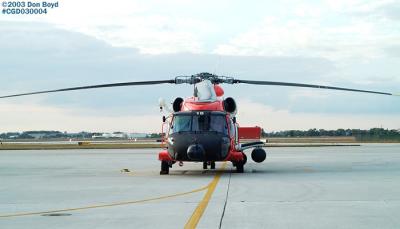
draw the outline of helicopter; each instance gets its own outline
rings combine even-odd
[[[215,162],[230,161],[239,173],[243,173],[247,158],[243,150],[252,149],[251,157],[254,162],[261,163],[266,159],[266,152],[263,147],[264,143],[260,141],[261,127],[241,127],[236,120],[237,108],[235,100],[231,97],[224,98],[224,91],[220,84],[242,84],[280,86],[311,88],[337,90],[395,96],[400,96],[392,93],[348,88],[309,84],[285,82],[246,80],[237,79],[227,76],[220,76],[205,72],[189,76],[178,76],[173,79],[167,80],[126,82],[75,87],[0,96],[0,99],[15,97],[49,93],[90,89],[114,87],[166,84],[187,84],[194,85],[193,96],[184,99],[179,97],[174,100],[171,107],[161,98],[159,102],[160,110],[165,110],[170,114],[162,117],[162,140],[163,150],[158,154],[158,158],[161,163],[160,175],[169,174],[169,170],[177,162],[182,166],[184,162],[203,162],[203,169],[215,169]]]

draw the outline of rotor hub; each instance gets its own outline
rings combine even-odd
[[[210,81],[213,84],[217,84],[224,83],[233,84],[234,82],[234,78],[230,77],[222,76],[220,76],[213,74],[205,72],[201,73],[199,73],[194,75],[188,76],[179,76],[175,78],[175,83],[178,84],[184,84],[182,83],[191,84],[196,84],[206,80]]]

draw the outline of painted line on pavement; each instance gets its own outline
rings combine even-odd
[[[222,171],[218,171],[214,178],[211,182],[207,187],[207,191],[202,200],[201,200],[189,219],[186,224],[184,228],[189,229],[196,228],[196,227],[202,216],[207,207],[208,204],[217,185],[226,166],[226,161],[222,166]]]

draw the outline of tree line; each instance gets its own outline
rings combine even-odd
[[[307,130],[290,130],[267,132],[263,129],[262,133],[262,137],[331,137],[340,137],[351,136],[356,138],[356,140],[364,141],[368,141],[391,140],[400,141],[400,130],[392,129],[377,128],[373,128],[368,130],[354,129],[342,129],[332,130],[318,129],[315,128]],[[30,139],[39,138],[43,139],[62,138],[92,138],[93,135],[98,135],[102,133],[81,132],[77,133],[71,133],[56,131],[27,131],[23,132],[14,132],[0,133],[0,139]],[[153,133],[146,136],[148,138],[160,138],[162,134],[158,133]]]
[[[318,129],[315,128],[307,130],[290,130],[269,132],[263,131],[262,133],[263,137],[335,137],[352,136],[359,140],[386,140],[384,139],[391,140],[400,140],[400,130],[392,129],[376,128],[372,128],[368,130],[354,129],[342,129],[332,130]]]

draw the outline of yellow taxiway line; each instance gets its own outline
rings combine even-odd
[[[65,212],[78,211],[90,209],[111,207],[125,205],[135,204],[154,201],[172,198],[176,197],[183,196],[207,190],[207,192],[203,199],[199,204],[199,205],[195,210],[192,216],[184,228],[195,228],[203,213],[210,199],[221,176],[222,172],[218,171],[213,180],[206,186],[186,192],[184,192],[168,195],[151,198],[139,200],[120,202],[113,203],[107,204],[93,205],[75,208],[70,208],[54,210],[33,212],[27,212],[8,214],[0,215],[0,218],[7,218],[25,216],[29,216],[46,214],[55,213]],[[226,163],[223,164],[223,170],[225,167]]]
[[[208,186],[207,191],[203,198],[199,203],[197,207],[190,218],[186,224],[184,228],[189,229],[196,228],[196,227],[202,216],[206,208],[219,181],[222,174],[222,171],[218,171],[214,178]],[[225,170],[226,165],[226,161],[221,168]]]
[[[145,199],[132,201],[120,202],[98,205],[84,206],[86,207],[71,208],[55,210],[48,211],[34,212],[17,213],[4,215],[0,215],[0,218],[5,218],[23,216],[39,215],[53,213],[65,212],[76,211],[91,209],[118,206],[124,205],[135,204],[153,201],[171,198],[187,195],[194,193],[203,191],[207,189],[208,189],[208,184],[207,186],[189,191],[175,194]]]

